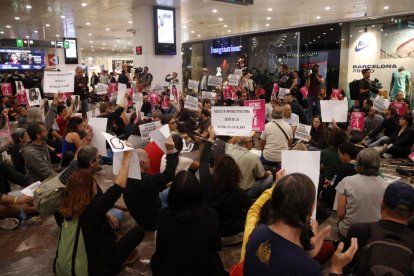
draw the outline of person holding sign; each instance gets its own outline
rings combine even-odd
[[[308,89],[308,114],[309,122],[313,116],[316,115],[321,115],[320,100],[321,90],[321,86],[324,82],[324,80],[323,76],[319,74],[319,65],[315,63],[312,67],[312,72],[309,76],[306,82],[306,86]]]

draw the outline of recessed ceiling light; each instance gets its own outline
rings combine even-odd
[[[30,5],[26,5],[27,10],[28,9],[31,9],[33,7]]]
[[[271,20],[271,17],[268,17],[265,19],[270,20]]]
[[[107,28],[104,30],[109,31],[110,31],[110,28]]]
[[[88,42],[93,43],[93,41],[91,40]]]
[[[6,25],[6,28],[11,28],[11,26],[10,25]]]
[[[269,11],[270,11],[274,10],[271,8],[266,9]]]
[[[38,31],[36,30],[34,30],[34,33],[38,33]]]
[[[226,28],[229,26],[227,25],[222,26],[225,28]]]
[[[128,21],[129,24],[132,24],[134,22],[132,21]]]
[[[103,43],[103,45],[106,45],[106,43]]]
[[[384,9],[387,10],[389,9],[389,6],[384,6]]]
[[[342,42],[343,41],[346,39],[342,38]]]
[[[91,24],[88,22],[86,22],[86,25],[89,26]]]
[[[56,37],[57,37],[61,36],[57,34]]]
[[[102,50],[105,50],[105,47],[102,47]]]
[[[335,29],[331,28],[329,29],[332,31]]]
[[[218,18],[219,21],[223,21],[223,18]]]
[[[197,37],[201,37],[200,33],[199,35],[198,33]]]
[[[187,29],[187,26],[185,25],[184,24],[183,29]]]
[[[0,34],[4,34],[4,31],[0,31]]]
[[[212,11],[213,13],[217,13],[218,12],[217,9],[213,9]]]
[[[316,18],[318,21],[321,17],[320,16],[316,16]]]
[[[196,32],[192,30],[191,33],[194,34]]]
[[[45,24],[46,27],[50,27],[50,24]]]
[[[61,15],[61,18],[64,19],[65,17],[65,15]]]
[[[264,25],[267,27],[268,27],[271,25],[269,24]]]
[[[92,36],[92,33],[89,33],[88,36]]]
[[[284,35],[284,38],[288,37],[286,36],[288,35]]]
[[[326,32],[324,32],[323,35],[326,35]]]
[[[122,47],[125,49],[126,49],[126,47]]]
[[[24,37],[29,38],[29,36],[27,35]]]
[[[94,52],[96,50],[93,49],[90,51]]]
[[[119,43],[121,41],[118,39],[115,40]]]
[[[128,45],[131,45],[131,42],[128,42]]]
[[[20,17],[14,17],[15,20],[20,20]]]
[[[93,44],[92,46],[91,44],[91,48],[94,48]]]
[[[329,11],[327,10],[330,10],[330,8],[331,7],[327,6],[326,5],[325,10]]]
[[[88,4],[84,2],[82,3],[81,4],[82,7],[86,7]]]
[[[231,31],[232,30],[228,30],[229,34]]]
[[[81,50],[84,50],[84,48],[81,48]]]
[[[117,45],[114,45],[114,47],[117,47]]]

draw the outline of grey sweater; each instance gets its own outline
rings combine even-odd
[[[33,182],[38,181],[42,181],[51,176],[55,175],[57,173],[52,169],[51,161],[48,149],[46,144],[38,145],[32,144],[31,142],[22,148],[22,154],[25,161],[25,167],[27,176],[33,180]]]

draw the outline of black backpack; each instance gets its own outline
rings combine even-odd
[[[414,233],[400,234],[384,229],[376,222],[368,224],[371,231],[371,237],[368,241],[359,255],[358,260],[353,270],[354,275],[379,275],[383,276],[385,275],[396,276],[413,275],[413,269],[412,271],[413,261]]]
[[[359,84],[360,80],[355,80],[351,82],[350,81],[349,86],[350,96],[351,100],[358,100],[359,96]]]

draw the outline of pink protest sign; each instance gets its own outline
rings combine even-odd
[[[277,95],[279,91],[279,87],[277,83],[274,83],[272,92],[272,96],[276,96]]]
[[[255,94],[256,98],[259,98],[260,96],[265,94],[265,90],[262,88],[258,89],[256,89]]]
[[[302,86],[304,87],[299,88],[299,90],[302,94],[304,98],[307,98],[308,96],[308,88],[306,86]]]
[[[414,160],[414,152],[412,152],[409,156],[409,157],[413,162]]]
[[[162,102],[161,108],[164,109],[168,109],[169,107],[169,105],[168,96],[164,96]]]
[[[175,85],[172,85],[171,92],[171,94],[175,101],[178,103],[180,102],[181,95],[180,93]]]
[[[236,100],[238,99],[236,90],[234,86],[225,86],[223,92],[224,101],[225,100],[229,99]]]
[[[17,92],[17,104],[22,105],[27,105],[28,103],[27,95],[26,94],[24,90],[22,91]]]
[[[117,92],[118,90],[118,84],[116,83],[110,83],[108,87],[108,93],[110,94],[114,92]]]
[[[2,95],[5,96],[12,96],[12,90],[11,83],[2,83],[1,85]]]
[[[342,100],[342,96],[341,91],[340,89],[332,89],[332,91],[331,98],[335,98],[339,100]]]
[[[265,125],[265,100],[248,100],[244,102],[244,106],[252,107],[253,109],[253,113],[252,130],[261,132],[264,131]]]
[[[406,114],[407,104],[404,102],[391,102],[391,106],[395,108],[400,116],[404,116]]]
[[[362,112],[353,112],[351,115],[351,122],[350,124],[351,130],[361,131],[361,133],[364,129],[364,122],[365,114]]]
[[[127,91],[129,92],[130,97],[128,99],[128,107],[132,107],[133,105],[133,101],[132,101],[134,94],[134,90],[133,88],[129,88]]]
[[[157,92],[151,92],[150,95],[150,100],[151,106],[154,106],[159,104],[159,96]]]

